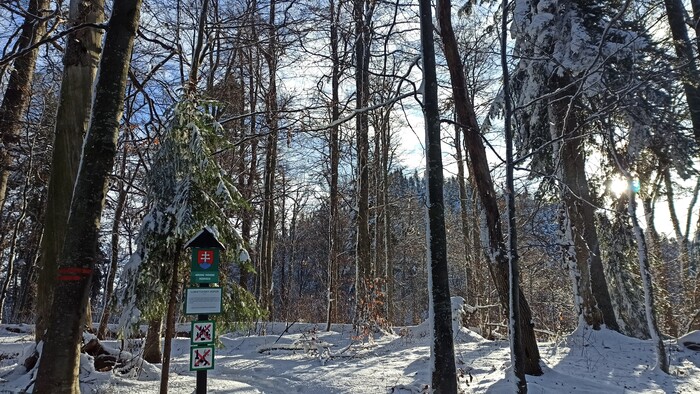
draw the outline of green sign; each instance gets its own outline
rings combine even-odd
[[[191,283],[219,283],[219,270],[220,250],[216,248],[193,248],[192,251],[191,274]]]

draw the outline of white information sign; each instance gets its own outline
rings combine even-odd
[[[222,295],[221,288],[186,288],[185,310],[185,314],[191,315],[200,314],[221,314]]]

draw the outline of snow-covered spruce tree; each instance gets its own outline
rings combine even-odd
[[[640,56],[639,50],[646,42],[623,18],[629,7],[629,2],[612,1],[601,4],[593,1],[551,0],[516,0],[512,30],[516,40],[516,55],[520,60],[514,76],[514,90],[520,110],[515,113],[519,126],[516,140],[521,154],[533,153],[531,164],[534,170],[542,174],[552,174],[556,180],[562,201],[562,222],[561,241],[565,257],[569,259],[580,322],[595,328],[603,324],[612,329],[619,329],[602,263],[595,217],[595,201],[586,167],[590,136],[596,133],[596,124],[590,120],[615,109],[616,101],[612,98],[621,91],[626,93],[638,82],[626,75],[621,79],[626,85],[611,93],[609,85],[621,76],[613,76],[616,63],[635,62]]]
[[[240,239],[230,219],[235,212],[246,208],[236,189],[217,162],[214,151],[225,146],[222,127],[211,115],[215,103],[189,97],[176,104],[169,116],[169,122],[160,140],[159,147],[147,178],[148,201],[149,211],[144,218],[137,241],[137,251],[131,258],[125,269],[128,286],[122,296],[122,303],[125,307],[120,322],[121,329],[126,329],[144,320],[158,320],[164,316],[169,305],[167,300],[176,266],[184,272],[187,266],[185,257],[181,249],[183,244],[206,225],[213,230],[219,239],[227,248],[221,260],[221,275],[219,284],[223,289],[223,313],[214,317],[223,331],[233,323],[249,322],[259,317],[261,313],[253,296],[227,276],[231,262],[241,264],[243,269],[251,269]]]
[[[601,217],[601,248],[606,266],[606,275],[609,281],[612,298],[618,301],[613,304],[621,331],[638,338],[650,338],[644,311],[643,291],[638,269],[635,265],[637,251],[632,230],[627,222],[625,201],[617,200],[614,205],[616,214],[612,221],[605,217]]]

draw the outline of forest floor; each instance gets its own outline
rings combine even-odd
[[[324,326],[305,323],[267,323],[265,336],[228,333],[220,337],[221,345],[214,356],[215,368],[208,371],[208,393],[306,393],[425,393],[430,380],[430,336],[427,324],[394,329],[394,333],[377,334],[372,338],[356,338],[350,325],[333,325],[330,332],[323,331]],[[529,393],[700,393],[700,352],[689,350],[673,341],[667,341],[671,362],[671,375],[655,370],[654,352],[651,342],[630,338],[608,330],[596,331],[581,330],[557,340],[538,344],[546,371],[539,377],[527,376]],[[507,341],[489,341],[462,327],[455,335],[455,347],[461,392],[470,393],[511,393],[513,385],[505,379],[509,363],[509,347]],[[120,353],[132,358],[132,363],[109,372],[96,372],[92,357],[83,354],[80,374],[82,393],[157,393],[159,388],[160,366],[146,363],[138,357],[131,357],[131,353],[138,354],[139,341]],[[23,325],[0,325],[0,393],[31,391],[36,368],[28,372],[20,363],[33,346],[32,326]],[[196,385],[195,372],[190,371],[189,358],[190,338],[178,338],[173,341],[169,393],[193,393]],[[120,352],[121,342],[108,339],[101,344],[111,352]]]

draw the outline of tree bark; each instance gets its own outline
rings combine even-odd
[[[450,74],[453,97],[459,125],[463,128],[470,161],[470,171],[474,179],[484,212],[486,233],[481,235],[485,240],[484,250],[487,259],[491,262],[488,266],[502,304],[507,310],[509,303],[509,277],[507,252],[504,242],[497,199],[489,169],[485,149],[481,137],[473,105],[467,94],[467,85],[457,44],[451,21],[451,0],[437,0],[437,18],[444,47],[444,51]],[[520,291],[520,316],[522,328],[522,340],[525,357],[524,373],[531,375],[541,375],[540,357],[532,321],[532,315],[524,294]]]
[[[98,65],[102,42],[102,30],[93,28],[84,28],[68,34],[63,62],[64,67],[57,113],[51,167],[44,223],[44,235],[41,245],[37,291],[36,341],[40,341],[49,323],[48,319],[51,312],[53,290],[56,285],[58,258],[63,248],[64,238],[67,233],[68,219],[84,136],[87,129],[92,105],[93,85]],[[73,0],[70,7],[69,22],[72,27],[85,23],[101,23],[104,19],[104,0],[77,1]]]
[[[584,205],[589,204],[588,189],[584,171],[585,163],[583,140],[575,121],[576,116],[570,109],[570,103],[572,88],[567,91],[562,91],[551,100],[548,108],[549,112],[551,140],[555,142],[552,149],[553,155],[552,159],[556,167],[557,177],[561,182],[561,194],[563,202],[563,217],[560,224],[564,235],[561,242],[564,249],[564,256],[568,263],[574,279],[574,293],[577,310],[586,324],[598,331],[603,323],[603,317],[592,291],[591,276],[591,252],[584,236],[584,229],[587,224],[584,220]],[[566,86],[570,80],[565,77],[555,79],[551,91],[557,90],[559,86]],[[581,195],[584,190],[586,195]]]
[[[433,359],[431,389],[436,393],[458,393],[452,325],[451,301],[449,284],[443,192],[444,184],[440,129],[440,115],[438,105],[438,84],[436,71],[431,0],[419,0],[421,41],[423,68],[423,110],[425,126],[427,199],[427,213],[428,225],[426,231],[429,267],[428,274],[432,337],[431,355]]]
[[[246,201],[251,201],[253,196],[253,189],[258,176],[257,170],[258,164],[257,154],[258,146],[258,138],[253,138],[250,144],[250,161],[246,169],[244,160],[241,160],[241,174],[239,180],[240,189],[243,197]],[[254,53],[254,47],[250,46],[247,53],[249,58],[248,61],[249,70],[248,87],[248,99],[250,107],[250,113],[255,113],[256,109],[256,103],[258,92],[258,86],[254,77],[256,73],[253,69],[257,69],[257,63]],[[241,234],[242,238],[247,245],[251,245],[251,231],[253,224],[253,214],[251,210],[247,210],[242,213]],[[244,270],[241,274],[239,283],[243,289],[248,290],[248,284],[250,276],[249,272]],[[249,126],[250,136],[254,136],[257,132],[257,117],[251,116]],[[241,145],[241,157],[245,157],[245,144]],[[249,27],[253,30],[252,35],[255,36],[255,24],[251,23]],[[249,247],[251,254],[255,251]],[[255,257],[251,255],[251,261]]]
[[[571,84],[567,77],[553,79],[550,91],[562,90],[549,102],[550,129],[552,141],[562,141],[554,145],[560,149],[553,149],[554,155],[553,159],[558,167],[566,216],[571,227],[565,231],[570,231],[573,244],[573,252],[569,255],[574,261],[580,277],[578,293],[582,300],[582,312],[586,323],[597,330],[603,322],[610,329],[619,330],[603,268],[597,231],[595,227],[594,207],[591,198],[585,167],[586,162],[584,140],[581,127],[577,124],[577,116],[573,101],[574,87],[564,90],[560,88]]]
[[[652,285],[651,268],[649,263],[647,246],[643,231],[638,221],[636,214],[636,207],[635,194],[632,190],[628,190],[628,196],[629,200],[628,205],[628,212],[633,226],[638,248],[638,255],[640,270],[644,291],[645,309],[648,327],[655,350],[656,356],[656,367],[665,373],[669,375],[669,365],[664,343],[659,331],[656,316],[654,295],[652,289]],[[632,182],[628,175],[628,182]]]
[[[508,30],[508,13],[503,12],[501,22],[501,45],[500,49],[503,80],[504,112],[504,129],[506,149],[506,190],[508,233],[509,286],[509,334],[512,364],[516,382],[517,392],[521,394],[528,393],[524,369],[525,358],[522,341],[522,327],[519,310],[519,258],[518,247],[514,179],[514,171],[513,134],[511,123],[513,114],[510,90],[510,78],[507,58]],[[508,0],[503,0],[502,5],[504,10],[508,8]]]
[[[161,347],[162,318],[156,318],[158,319],[149,320],[145,343],[144,341],[143,359],[148,362],[154,364],[161,364],[163,357]]]
[[[114,2],[99,70],[99,81],[95,91],[91,126],[87,135],[83,150],[82,158],[71,206],[67,235],[58,267],[58,276],[41,359],[35,385],[35,393],[79,393],[79,349],[97,246],[101,217],[108,185],[108,175],[114,163],[119,125],[121,117],[129,64],[140,14],[141,0],[119,0]]]
[[[20,138],[19,133],[23,123],[22,118],[26,112],[31,94],[31,87],[39,49],[35,48],[14,61],[3,99],[0,105],[0,144],[2,148],[0,152],[0,228],[2,228],[2,214],[5,203],[9,176],[12,170],[14,160],[12,155],[18,144]],[[21,33],[17,45],[18,50],[22,50],[36,44],[46,33],[46,17],[50,2],[46,0],[30,0],[28,5],[27,14],[21,28]]]
[[[356,243],[355,318],[356,329],[363,325],[369,324],[368,297],[368,286],[371,280],[371,263],[369,221],[369,172],[368,163],[369,157],[368,114],[363,111],[356,115],[357,173],[356,185],[357,201],[357,215],[356,219],[357,235]],[[369,100],[369,67],[370,45],[370,32],[367,19],[369,14],[365,9],[366,0],[353,0],[353,11],[355,39],[355,53],[356,111],[367,107]]]
[[[278,113],[277,92],[277,42],[276,38],[277,30],[275,23],[276,1],[272,0],[270,4],[269,17],[269,43],[264,55],[268,66],[269,84],[266,99],[266,119],[269,133],[267,139],[265,168],[263,213],[261,229],[261,251],[260,255],[261,269],[261,281],[260,294],[263,308],[268,311],[268,319],[272,320],[274,316],[274,249],[276,225],[275,218],[275,195],[274,197],[277,165]]]
[[[339,104],[340,60],[338,54],[339,40],[338,36],[339,18],[340,10],[336,6],[335,0],[329,1],[331,23],[330,28],[330,46],[332,66],[331,75],[331,121],[333,125],[330,129],[329,144],[330,168],[329,181],[329,247],[327,285],[328,296],[327,301],[326,331],[330,331],[333,318],[334,307],[337,303],[336,279],[337,275],[339,242],[338,233],[338,224],[339,220],[338,211],[339,202],[338,183],[339,157],[340,152],[339,145],[339,127],[336,123],[340,116]]]
[[[471,260],[472,248],[470,236],[468,211],[467,206],[467,194],[464,161],[461,144],[461,138],[462,130],[458,125],[455,129],[455,155],[457,167],[457,180],[459,189],[460,207],[460,220],[462,236],[462,240],[464,259],[465,284],[464,291],[464,299],[467,304],[472,305],[472,300],[470,295],[475,290],[471,288],[470,281],[472,277],[471,268]]]
[[[163,354],[161,371],[160,394],[167,394],[169,377],[170,362],[172,347],[172,340],[176,334],[175,325],[175,317],[178,301],[177,296],[180,285],[179,276],[179,267],[182,244],[180,240],[175,247],[172,263],[172,282],[171,282],[165,326],[166,327],[163,348]]]

